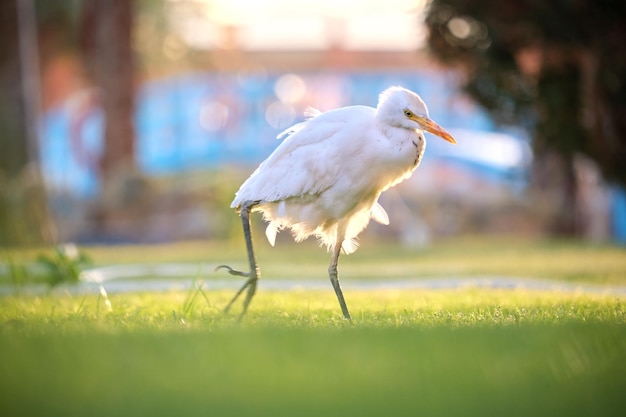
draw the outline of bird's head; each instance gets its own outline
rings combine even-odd
[[[451,143],[456,143],[456,140],[444,129],[428,117],[428,108],[418,94],[401,87],[389,87],[380,94],[377,109],[378,117],[392,126],[410,129],[417,129],[431,133]]]

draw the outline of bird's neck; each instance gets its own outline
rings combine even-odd
[[[425,150],[426,142],[423,134],[420,130],[401,128],[388,128],[384,135],[388,139],[385,152],[387,156],[385,179],[386,184],[385,189],[402,181],[410,176],[420,163]]]
[[[400,160],[413,158],[413,162],[411,165],[417,166],[424,152],[426,144],[425,138],[423,133],[416,129],[410,129],[399,127],[391,128],[384,134],[388,139],[391,150]]]

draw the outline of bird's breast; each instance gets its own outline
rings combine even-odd
[[[381,188],[384,190],[402,181],[410,176],[420,163],[425,150],[425,141],[423,135],[419,133],[403,129],[388,141],[385,151],[384,173],[381,177]]]
[[[425,150],[425,141],[422,134],[406,134],[401,136],[398,140],[391,142],[390,149],[390,163],[400,169],[411,168],[415,168],[420,162]]]

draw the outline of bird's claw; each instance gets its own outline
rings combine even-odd
[[[215,268],[215,272],[221,269],[225,269],[232,275],[247,277],[248,278],[244,284],[234,296],[228,304],[224,309],[224,313],[228,313],[228,312],[233,304],[242,293],[247,289],[246,297],[244,301],[243,310],[238,319],[240,321],[245,314],[247,310],[249,304],[256,291],[256,289],[258,278],[258,273],[254,274],[251,272],[244,272],[234,269],[229,266],[225,265],[220,265]]]
[[[220,265],[215,268],[215,272],[221,269],[226,269],[229,274],[237,276],[249,277],[252,275],[248,272],[244,272],[237,270],[234,269],[229,266],[225,265]]]

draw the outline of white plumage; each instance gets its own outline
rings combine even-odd
[[[377,201],[382,192],[410,176],[419,163],[425,148],[425,141],[419,125],[404,114],[405,108],[417,116],[428,116],[427,108],[418,95],[400,87],[392,87],[381,94],[377,109],[365,106],[351,106],[323,113],[311,112],[308,120],[291,127],[277,137],[288,136],[242,185],[230,207],[237,208],[245,201],[260,201],[253,211],[263,211],[264,220],[270,221],[266,233],[269,242],[274,245],[276,233],[286,227],[291,229],[296,240],[300,241],[315,234],[331,251],[336,243],[340,243],[345,253],[352,253],[357,247],[355,239],[372,218],[382,224],[390,223],[387,214]]]
[[[230,207],[262,212],[265,220],[269,222],[266,232],[270,244],[274,245],[276,233],[288,227],[298,242],[314,234],[334,254],[329,271],[345,316],[349,317],[336,275],[336,265],[340,247],[346,254],[357,250],[356,237],[368,224],[371,218],[383,224],[390,223],[387,214],[377,201],[382,192],[409,177],[418,166],[426,146],[423,130],[428,131],[450,142],[455,143],[451,135],[428,118],[427,107],[418,95],[401,87],[391,87],[381,93],[377,107],[352,106],[321,113],[315,110],[308,112],[309,119],[284,131],[279,137],[287,137],[241,186]]]

